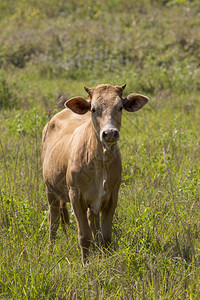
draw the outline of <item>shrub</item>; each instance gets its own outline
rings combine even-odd
[[[13,95],[12,87],[8,84],[7,80],[6,80],[4,75],[0,73],[0,109],[6,109],[17,108],[17,106],[18,104],[14,94]]]

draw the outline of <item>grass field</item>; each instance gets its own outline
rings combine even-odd
[[[74,1],[54,0],[1,0],[0,5],[0,164],[0,299],[171,299],[200,299],[200,108],[200,7],[198,1],[176,0],[121,0]],[[41,132],[60,94],[69,91],[69,96],[86,95],[83,86],[95,86],[101,83],[128,84],[125,93],[137,92],[147,95],[151,101],[138,113],[123,113],[120,146],[123,163],[123,177],[113,225],[113,252],[107,255],[97,248],[91,252],[89,264],[83,268],[77,237],[77,228],[71,207],[69,233],[67,241],[60,227],[53,255],[48,252],[48,208],[42,176],[42,168],[40,160]]]

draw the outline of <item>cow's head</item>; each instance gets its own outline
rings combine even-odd
[[[129,112],[133,112],[140,109],[147,103],[149,99],[145,96],[138,94],[133,93],[124,98],[122,97],[123,91],[126,85],[118,86],[114,86],[106,84],[98,86],[94,88],[89,88],[85,87],[85,89],[88,94],[88,98],[87,100],[80,96],[76,97],[70,99],[65,102],[65,107],[69,108],[74,112],[78,114],[84,114],[90,110],[91,114],[92,121],[97,135],[102,143],[107,146],[107,147],[116,143],[120,136],[119,133],[121,125],[121,120],[122,110],[124,109]]]

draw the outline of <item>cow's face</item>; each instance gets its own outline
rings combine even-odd
[[[111,144],[116,143],[120,136],[119,133],[121,125],[121,118],[123,106],[122,101],[122,95],[123,87],[115,87],[108,85],[101,85],[93,89],[86,89],[87,92],[91,101],[91,115],[95,130],[101,142],[105,144]]]
[[[122,97],[123,90],[126,85],[120,86],[114,86],[106,84],[104,85],[100,85],[95,88],[84,88],[88,94],[88,100],[86,100],[82,97],[77,97],[70,99],[65,102],[65,106],[69,108],[76,113],[83,114],[90,110],[91,110],[91,116],[93,125],[96,133],[99,139],[102,143],[108,147],[112,145],[118,141],[120,136],[119,131],[120,131],[121,123],[122,110],[124,109],[131,112],[136,111],[143,107],[148,101],[148,98],[145,96],[137,94],[131,94],[125,98]]]

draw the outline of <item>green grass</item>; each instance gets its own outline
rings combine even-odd
[[[69,3],[65,1],[33,1],[0,1],[0,27],[2,33],[0,37],[0,165],[0,295],[0,299],[179,299],[200,299],[200,293],[200,189],[200,141],[199,137],[200,125],[200,88],[199,57],[200,51],[199,8],[198,1],[114,1],[73,1]],[[100,83],[127,84],[126,93],[136,92],[146,94],[152,100],[140,111],[134,114],[123,112],[120,146],[123,163],[123,177],[113,225],[113,249],[109,256],[94,246],[87,266],[82,267],[80,251],[77,238],[77,227],[70,204],[70,224],[67,241],[60,227],[53,255],[48,252],[48,208],[42,176],[42,168],[40,160],[41,132],[60,94],[68,91],[70,96],[85,95],[84,86],[94,86]]]

